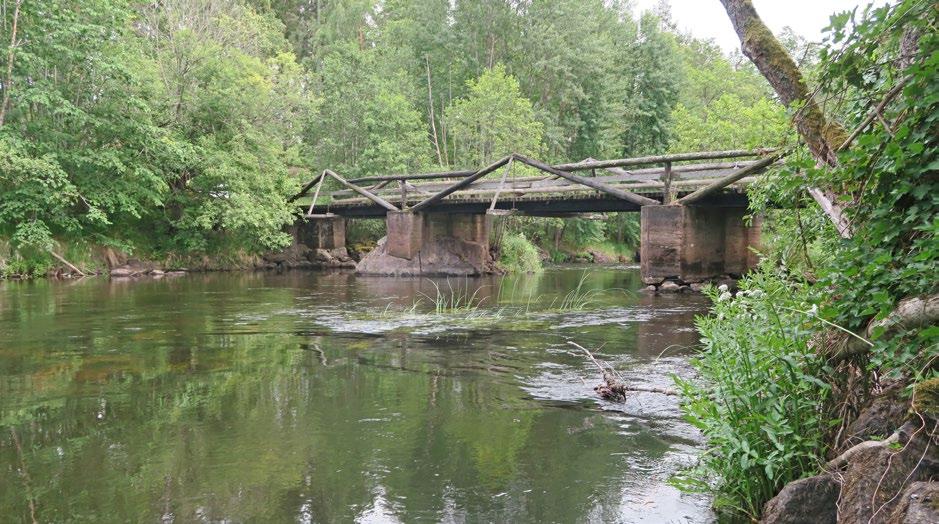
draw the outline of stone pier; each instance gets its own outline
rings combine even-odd
[[[489,247],[489,234],[491,226],[491,218],[485,214],[393,212],[386,215],[387,236],[381,240],[376,248],[359,262],[357,271],[364,274],[389,275],[436,275],[459,276],[476,275],[491,272],[493,263]]]
[[[302,244],[312,249],[321,249],[330,250],[347,247],[345,233],[346,219],[341,217],[316,217],[296,224],[294,236],[298,244]]]
[[[269,254],[264,257],[267,262],[279,268],[320,268],[324,269],[333,268],[341,268],[352,269],[355,265],[346,248],[346,238],[345,233],[346,219],[338,216],[315,217],[300,219],[291,227],[290,232],[294,239],[292,245],[280,252]]]
[[[751,248],[759,248],[761,225],[759,218],[755,218],[751,227],[743,222],[748,209],[741,207],[728,207],[664,205],[660,206],[644,206],[641,210],[641,274],[644,283],[657,286],[667,280],[675,281],[679,285],[710,281],[728,277],[736,278],[755,266],[758,258]]]

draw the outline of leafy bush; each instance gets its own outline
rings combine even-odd
[[[683,410],[688,420],[702,431],[708,440],[708,448],[697,465],[673,480],[682,488],[716,492],[715,507],[757,517],[764,503],[785,484],[815,470],[825,450],[826,419],[822,413],[831,388],[823,379],[826,374],[826,361],[810,348],[809,341],[819,326],[807,287],[789,282],[765,270],[741,282],[741,290],[735,298],[724,289],[710,289],[706,292],[714,301],[713,315],[697,318],[697,327],[702,336],[703,352],[692,363],[701,376],[697,379],[676,379],[684,398]]]
[[[511,273],[536,273],[542,271],[542,265],[537,248],[521,233],[506,233],[502,240],[499,264],[504,271]]]

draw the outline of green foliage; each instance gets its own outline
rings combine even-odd
[[[739,57],[734,58],[725,56],[717,45],[710,41],[697,40],[687,35],[681,35],[681,44],[677,49],[682,73],[677,105],[671,115],[672,122],[670,149],[677,152],[778,146],[794,135],[784,108],[773,96],[768,84],[750,63]],[[790,34],[788,39],[796,47],[798,38]]]
[[[675,137],[670,147],[675,151],[698,151],[728,149],[752,149],[762,147],[774,147],[784,144],[787,138],[791,138],[792,130],[784,108],[779,103],[766,98],[760,98],[754,103],[746,103],[735,94],[729,93],[721,95],[711,103],[695,112],[680,104],[671,115],[674,121],[673,133]]]
[[[364,219],[348,219],[346,223],[346,236],[347,244],[355,246],[355,245],[374,246],[386,233],[386,224],[384,220]]]
[[[645,13],[641,16],[637,38],[624,51],[625,62],[621,67],[632,80],[627,86],[624,94],[625,108],[624,118],[628,125],[621,136],[623,156],[649,154],[663,151],[667,148],[671,134],[670,115],[678,99],[678,89],[674,74],[678,67],[675,40],[663,33],[659,17],[650,13]]]
[[[321,97],[316,111],[309,119],[307,140],[319,167],[328,167],[347,177],[411,172],[419,170],[428,164],[429,145],[420,115],[406,97],[411,87],[405,73],[375,50],[361,50],[356,43],[336,43],[323,58],[316,79]]]
[[[296,162],[298,144],[296,126],[308,106],[302,91],[304,76],[284,38],[282,24],[272,16],[260,14],[231,0],[211,1],[205,9],[194,12],[192,0],[174,0],[143,11],[143,16],[153,28],[148,55],[160,72],[155,102],[172,133],[169,141],[177,155],[167,167],[177,168],[165,174],[171,188],[166,204],[169,236],[167,247],[198,252],[239,245],[255,250],[278,248],[290,241],[281,229],[292,221],[292,210],[285,200],[295,189],[295,181],[288,174],[288,167]]]
[[[509,273],[537,273],[542,271],[542,266],[538,250],[521,232],[512,232],[504,235],[501,243],[499,265],[503,270]]]
[[[518,80],[506,73],[505,67],[500,64],[482,74],[479,78],[468,82],[468,95],[464,98],[456,100],[447,110],[446,114],[454,147],[453,158],[458,165],[479,167],[487,165],[512,152],[528,155],[538,156],[542,146],[543,124],[536,120],[532,104],[521,93]]]
[[[841,43],[844,52],[824,51],[820,80],[825,91],[852,94],[839,108],[849,122],[859,123],[898,81],[908,75],[908,80],[899,96],[882,111],[884,121],[892,123],[890,130],[875,122],[858,135],[851,147],[840,153],[838,167],[820,169],[805,151],[790,157],[786,169],[766,182],[755,202],[758,209],[771,202],[791,206],[804,205],[811,210],[816,206],[805,194],[806,187],[831,187],[844,196],[842,202],[853,228],[852,238],[842,241],[815,211],[809,211],[800,231],[792,230],[791,238],[806,242],[809,252],[818,249],[823,256],[815,256],[820,287],[835,290],[823,311],[825,318],[859,331],[873,318],[883,318],[902,298],[936,292],[935,268],[939,265],[939,243],[935,240],[939,227],[939,162],[936,151],[939,122],[939,63],[935,60],[938,39],[926,26],[921,10],[930,6],[904,1],[896,6],[872,9],[859,19],[850,33],[844,29],[850,15],[833,17],[833,43]],[[923,365],[931,360],[939,347],[939,337],[928,329],[921,332],[903,332],[884,340],[877,334],[869,365],[881,375],[905,376],[924,373]],[[904,63],[898,59],[903,31],[921,26],[922,33],[916,49],[905,60],[910,64],[900,71],[883,65]]]
[[[15,249],[49,249],[54,236],[113,244],[133,243],[152,251],[175,250],[205,251],[234,246],[258,250],[282,246],[288,239],[280,230],[293,219],[284,198],[296,188],[287,170],[297,153],[297,119],[306,104],[301,70],[286,46],[280,23],[271,15],[261,15],[231,0],[207,2],[176,0],[139,8],[121,0],[56,0],[39,4],[24,1],[17,23],[19,44],[13,51],[13,75],[3,88],[10,101],[0,138],[0,232],[11,239]],[[4,10],[6,26],[12,23],[13,10]],[[0,50],[7,57],[8,38]]]
[[[824,454],[827,423],[822,411],[831,389],[826,382],[826,362],[808,343],[820,325],[813,315],[811,295],[806,287],[791,283],[767,270],[743,280],[737,297],[722,289],[709,289],[706,294],[715,301],[711,315],[697,318],[697,327],[702,336],[703,351],[693,362],[701,377],[694,380],[676,379],[684,399],[682,408],[688,420],[707,436],[708,446],[698,465],[674,480],[682,488],[716,491],[715,507],[757,518],[765,502],[785,484],[815,470],[819,456]]]
[[[860,128],[856,140],[838,155],[837,166],[819,166],[804,148],[789,156],[786,167],[771,175],[749,193],[754,211],[770,213],[770,238],[774,246],[764,264],[779,267],[778,273],[760,272],[744,282],[742,297],[712,294],[715,303],[713,314],[697,323],[706,348],[696,363],[703,383],[682,382],[688,416],[707,434],[710,448],[697,468],[678,481],[685,487],[708,488],[717,494],[717,503],[756,518],[763,503],[786,482],[814,472],[827,451],[826,430],[840,422],[826,405],[833,383],[844,381],[840,369],[827,369],[818,341],[830,339],[829,330],[846,337],[844,331],[865,332],[872,321],[886,317],[903,298],[936,293],[939,221],[939,161],[936,154],[939,123],[939,40],[930,24],[933,4],[904,0],[890,6],[833,16],[829,46],[821,52],[817,92],[831,100],[831,118],[844,120],[846,129],[856,128],[899,82],[905,82],[899,95],[880,110],[880,117]],[[902,327],[888,334],[881,328],[871,332],[872,346],[854,361],[848,373],[866,372],[858,387],[844,395],[871,396],[873,387],[886,378],[909,386],[934,380],[939,349],[939,331],[933,326],[914,329]],[[841,238],[806,192],[809,187],[822,187],[837,195],[851,225],[851,238]],[[852,399],[837,398],[839,405]]]

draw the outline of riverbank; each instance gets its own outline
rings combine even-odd
[[[21,280],[40,278],[74,278],[97,275],[107,275],[117,278],[157,277],[195,272],[212,272],[297,269],[353,269],[362,254],[354,249],[314,250],[295,244],[283,250],[264,254],[250,254],[240,250],[212,255],[200,254],[165,254],[148,257],[131,255],[110,247],[61,242],[53,249],[45,253],[12,254],[7,250],[0,249],[0,279]]]

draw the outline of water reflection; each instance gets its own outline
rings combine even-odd
[[[670,373],[687,373],[687,348],[696,343],[690,320],[704,305],[699,297],[642,297],[630,292],[640,287],[636,271],[568,269],[527,277],[437,281],[294,272],[200,275],[140,282],[4,283],[0,289],[0,427],[0,513],[27,522],[33,510],[39,521],[177,521],[205,520],[330,522],[463,521],[625,522],[708,521],[707,501],[680,495],[664,483],[671,473],[695,454],[698,436],[678,418],[674,399],[639,394],[624,404],[605,404],[592,396],[597,374],[567,343],[569,339],[587,345],[637,383],[668,385]],[[436,313],[426,296],[462,286],[475,291],[483,305],[475,319]],[[555,306],[583,277],[585,289],[602,290],[585,311],[559,311]]]

